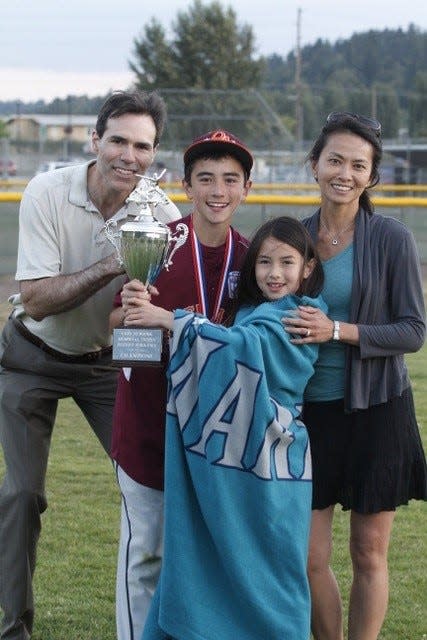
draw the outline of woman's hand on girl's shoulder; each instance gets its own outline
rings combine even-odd
[[[297,314],[292,317],[284,317],[282,320],[285,330],[291,335],[291,342],[295,344],[317,343],[326,342],[332,339],[334,327],[333,321],[319,308],[305,305],[299,305]]]

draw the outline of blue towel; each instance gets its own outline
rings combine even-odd
[[[166,433],[165,510],[165,545],[162,573],[143,636],[147,640],[171,637],[178,640],[305,640],[309,637],[310,600],[306,569],[311,508],[311,460],[307,432],[299,418],[304,388],[312,373],[318,350],[317,345],[292,345],[280,320],[287,313],[295,313],[298,304],[309,304],[326,309],[321,299],[287,296],[280,300],[241,310],[233,327],[226,328],[213,324],[204,317],[179,310],[175,314],[169,369],[169,391]]]

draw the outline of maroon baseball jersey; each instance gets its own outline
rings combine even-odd
[[[113,419],[112,456],[130,477],[141,484],[157,489],[163,489],[164,453],[164,436],[167,388],[166,371],[168,358],[167,341],[165,339],[161,366],[139,366],[132,369],[130,380],[120,371]],[[190,216],[169,224],[173,233],[180,222],[190,226],[190,233],[184,245],[179,248],[173,257],[173,264],[168,271],[162,270],[155,283],[160,295],[154,298],[153,303],[169,310],[182,308],[204,313],[215,322],[220,322],[229,305],[238,272],[248,246],[247,240],[232,228],[228,242],[220,247],[209,247],[200,245],[192,234]],[[120,306],[120,297],[116,296],[116,304]]]

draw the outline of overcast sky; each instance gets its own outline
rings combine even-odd
[[[169,34],[178,11],[187,9],[192,3],[184,0],[146,0],[138,2],[134,0],[120,0],[116,3],[104,0],[2,0],[0,12],[0,100],[17,100],[28,101],[87,94],[92,96],[127,87],[133,79],[127,64],[133,53],[133,39],[141,35],[145,25],[154,17],[161,22]],[[265,55],[276,53],[284,57],[296,47],[298,9],[301,8],[300,35],[301,46],[314,43],[319,37],[333,42],[370,29],[401,28],[406,29],[411,23],[423,30],[427,30],[427,2],[423,0],[408,0],[397,3],[389,0],[291,0],[220,0],[224,7],[232,6],[237,15],[238,25],[252,25],[256,41],[257,53]],[[201,0],[207,5],[211,0]]]

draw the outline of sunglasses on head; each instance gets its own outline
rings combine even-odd
[[[375,134],[379,137],[381,134],[381,123],[376,119],[354,113],[348,112],[331,112],[326,119],[326,123],[334,122],[338,122],[346,118],[352,118],[374,131]]]

